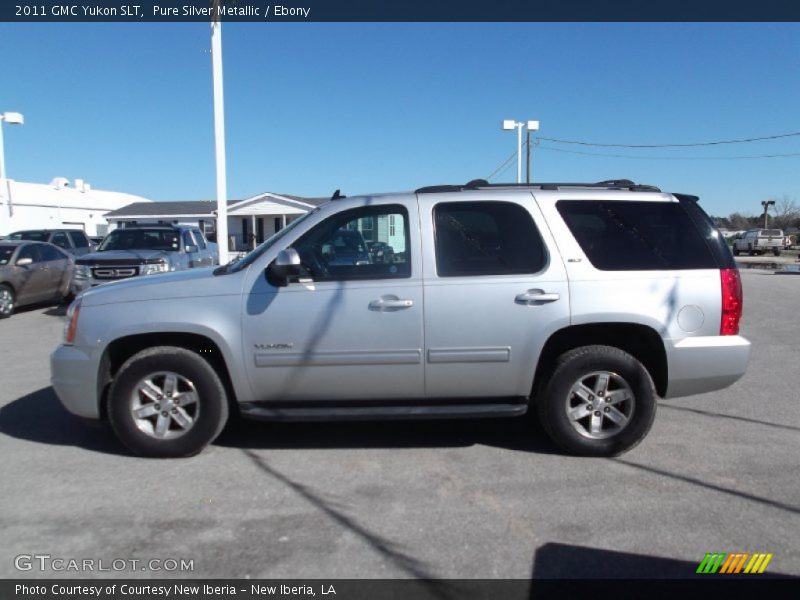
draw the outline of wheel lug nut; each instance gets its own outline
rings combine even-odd
[[[604,412],[608,413],[609,411],[610,413],[610,409],[609,407],[605,407]]]
[[[160,414],[165,417],[169,415],[168,414],[166,411],[164,411]]]
[[[594,396],[591,396],[590,394],[589,399],[590,402],[594,400]]]
[[[178,413],[177,412],[177,409],[172,409],[171,413],[172,412],[174,414]]]
[[[594,416],[599,416],[602,414],[598,411],[597,410],[594,414]]]
[[[158,410],[162,409],[161,408],[160,404],[156,403],[155,405],[155,409]]]

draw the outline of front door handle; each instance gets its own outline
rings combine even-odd
[[[409,308],[413,306],[413,300],[407,299],[400,299],[395,296],[385,296],[379,299],[369,302],[369,309],[376,311],[395,311]]]
[[[520,294],[515,297],[515,302],[519,304],[530,305],[534,305],[540,303],[556,301],[560,299],[560,293],[547,293],[540,289],[532,289]]]

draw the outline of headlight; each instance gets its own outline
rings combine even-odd
[[[86,265],[79,264],[75,266],[74,271],[74,277],[81,279],[87,279],[91,277],[90,268]]]
[[[153,264],[148,264],[142,265],[140,273],[142,275],[148,275],[161,272],[166,272],[169,270],[169,266],[165,263],[155,263]]]
[[[81,303],[81,299],[79,296],[69,307],[67,311],[64,330],[64,345],[72,345],[76,335]]]

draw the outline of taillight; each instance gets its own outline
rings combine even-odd
[[[743,298],[740,274],[737,268],[725,269],[720,270],[722,301],[720,335],[737,335],[739,331],[739,323],[742,314]]]
[[[70,306],[67,315],[67,325],[65,329],[64,339],[64,343],[69,345],[73,344],[76,334],[81,302],[79,298]]]

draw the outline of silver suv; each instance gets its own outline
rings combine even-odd
[[[645,437],[654,419],[657,397],[677,397],[723,389],[745,373],[751,343],[738,335],[743,300],[739,275],[729,249],[695,198],[621,180],[590,184],[490,185],[481,179],[462,186],[434,186],[407,193],[335,199],[296,220],[241,259],[222,267],[131,279],[87,291],[68,310],[64,341],[52,354],[52,382],[63,404],[74,414],[95,419],[107,418],[119,438],[134,453],[150,456],[184,456],[197,453],[220,433],[230,413],[265,420],[307,420],[514,417],[535,409],[552,439],[569,454],[610,457],[632,448]],[[357,231],[367,244],[380,242],[393,249],[389,260],[337,260],[336,248],[342,231]]]

